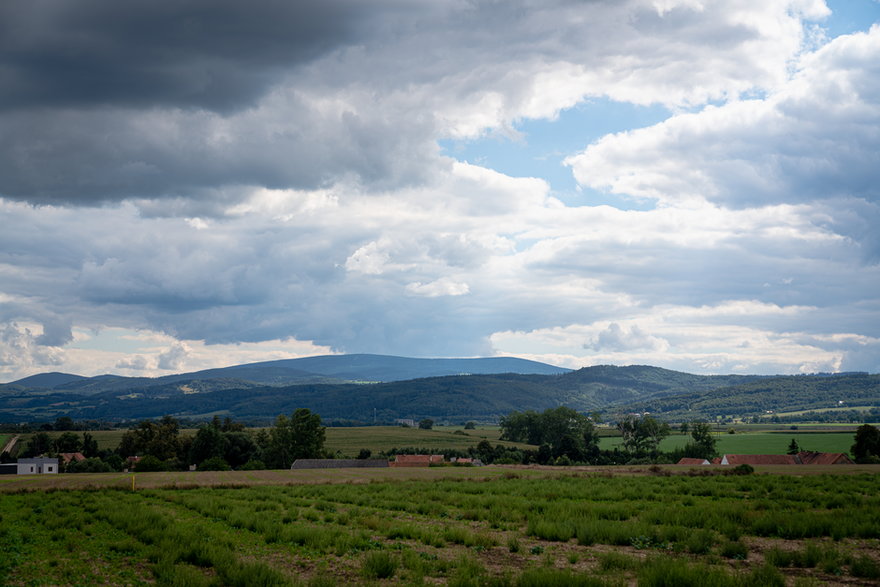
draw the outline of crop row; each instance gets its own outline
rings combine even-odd
[[[615,585],[635,581],[642,585],[779,585],[791,568],[819,582],[840,575],[879,580],[880,486],[877,476],[607,477],[518,478],[515,474],[490,481],[448,481],[189,489],[62,491],[0,495],[0,584],[94,584],[251,585],[327,584],[394,581],[417,584],[428,581],[462,585]]]

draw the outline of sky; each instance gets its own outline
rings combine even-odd
[[[156,0],[135,2],[31,0],[0,4],[0,382],[43,372],[153,376],[257,361],[336,353],[371,353],[418,357],[516,356],[567,367],[646,364],[693,373],[785,374],[880,370],[880,3],[876,0],[373,0]]]

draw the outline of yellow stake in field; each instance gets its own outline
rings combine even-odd
[[[132,474],[131,479],[131,488],[133,492],[135,489],[135,476],[136,475]]]

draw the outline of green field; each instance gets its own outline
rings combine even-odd
[[[412,447],[432,451],[447,449],[465,450],[485,439],[493,444],[536,449],[530,445],[499,441],[500,431],[499,427],[481,427],[474,430],[464,430],[460,427],[436,427],[432,430],[394,426],[376,426],[372,427],[330,427],[326,429],[326,440],[325,447],[329,452],[351,457],[357,456],[361,449],[369,449],[374,454],[394,448]],[[802,450],[848,453],[854,441],[854,425],[846,425],[847,431],[841,432],[806,430],[780,430],[778,424],[775,429],[759,429],[731,434],[717,433],[717,447],[720,454],[785,454],[792,438],[796,439]],[[101,449],[116,449],[126,430],[90,431]],[[682,447],[692,438],[688,435],[673,433],[661,442],[660,449],[667,452]],[[617,430],[603,428],[599,443],[602,450],[622,446],[621,436],[608,436]],[[22,435],[20,446],[24,447],[30,435]],[[193,435],[195,430],[182,430],[180,434]],[[822,430],[834,430],[839,427],[824,426]],[[49,432],[53,438],[61,433]]]
[[[751,432],[732,434],[717,434],[717,449],[720,454],[785,454],[792,439],[795,439],[802,450],[848,454],[854,441],[854,432],[811,432],[789,431],[769,431],[765,432]],[[690,435],[674,434],[665,438],[660,444],[660,450],[668,452],[682,447],[691,440]],[[618,437],[605,437],[600,439],[600,447],[604,449],[622,446],[622,439]]]
[[[3,450],[2,449],[10,439],[12,435],[8,435],[0,434],[0,450]]]
[[[565,585],[785,585],[841,584],[875,584],[880,578],[880,486],[878,474],[702,476],[670,474],[681,469],[670,467],[637,476],[627,469],[609,469],[598,475],[576,470],[546,472],[533,469],[434,469],[376,472],[399,475],[393,482],[374,478],[330,484],[317,482],[328,471],[310,472],[297,484],[281,484],[295,472],[279,472],[278,485],[244,487],[197,487],[191,474],[191,488],[41,491],[0,493],[0,584],[261,585],[432,584],[514,586]],[[472,473],[486,478],[467,480]]]
[[[425,449],[426,451],[448,449],[466,450],[484,440],[490,441],[493,445],[498,444],[515,447],[529,447],[529,445],[499,440],[500,429],[490,429],[464,430],[460,427],[438,427],[432,430],[425,430],[395,426],[374,426],[376,427],[327,428],[325,448],[332,453],[339,451],[346,456],[357,456],[360,449],[365,448],[375,453],[393,448],[413,447]]]
[[[494,444],[517,447],[529,447],[524,444],[500,441],[500,428],[492,427],[464,431],[461,427],[437,427],[431,431],[397,426],[372,426],[370,427],[327,427],[325,448],[332,453],[339,451],[342,455],[356,457],[361,449],[368,449],[375,453],[393,448],[412,447],[428,450],[453,449],[465,450],[485,439]],[[89,432],[97,442],[100,450],[115,449],[119,444],[126,430],[93,431]],[[191,429],[183,429],[180,435],[194,435],[196,431]],[[22,446],[24,446],[31,435],[22,435]],[[62,433],[50,431],[49,436],[54,439]],[[75,432],[81,437],[81,432]]]

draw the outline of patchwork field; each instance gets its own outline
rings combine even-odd
[[[785,454],[792,439],[796,440],[801,449],[821,452],[848,453],[854,441],[854,431],[840,432],[763,431],[716,435],[717,449],[720,454]],[[674,434],[665,438],[660,444],[660,451],[669,451],[682,447],[693,439],[688,435]],[[618,437],[602,437],[599,446],[604,449],[622,445],[622,439]]]
[[[880,577],[880,466],[837,469],[852,474],[703,476],[681,467],[584,469],[451,468],[372,471],[280,471],[225,473],[139,474],[134,492],[118,474],[118,489],[0,492],[0,585],[57,584],[295,585],[382,584],[521,585],[752,585],[877,584]],[[111,479],[112,475],[61,475],[39,481],[63,487],[63,479]],[[178,483],[179,488],[144,488],[151,483]]]

